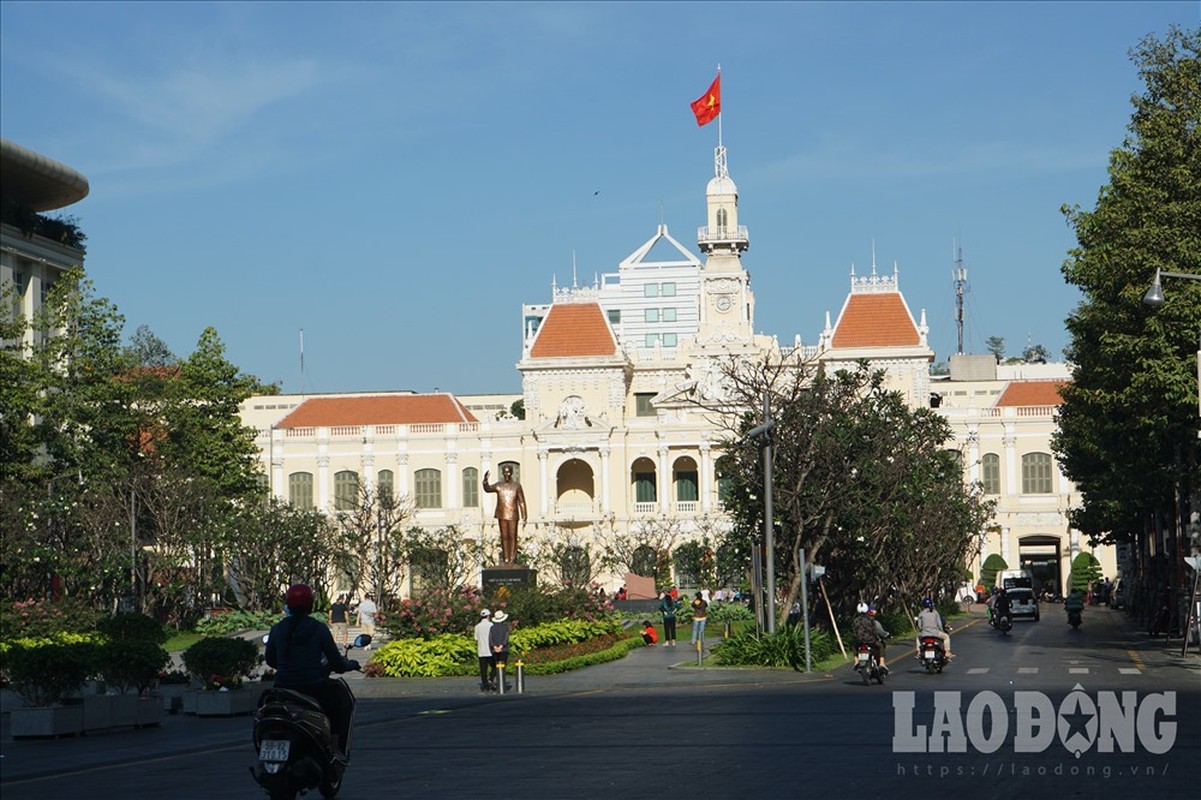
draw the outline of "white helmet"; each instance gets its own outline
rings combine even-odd
[[[862,614],[863,613],[867,613],[869,609],[868,605],[864,602],[860,602],[857,606],[857,612]]]

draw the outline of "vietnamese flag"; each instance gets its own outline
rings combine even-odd
[[[710,122],[719,115],[721,110],[720,87],[721,75],[719,71],[717,76],[703,96],[691,103],[691,108],[696,117],[698,126],[703,126]]]

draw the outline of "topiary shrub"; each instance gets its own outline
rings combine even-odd
[[[97,644],[84,638],[71,641],[51,641],[21,640],[10,642],[5,653],[5,667],[11,687],[28,705],[41,707],[57,705],[77,691],[95,671],[97,660]]]
[[[241,685],[243,679],[248,678],[262,661],[257,645],[249,640],[237,638],[211,637],[200,640],[183,652],[182,657],[185,665],[190,672],[203,682],[206,689],[235,688]]]
[[[1008,564],[999,554],[993,553],[988,556],[981,565],[981,582],[990,593],[994,586],[997,573],[1008,568]]]
[[[146,691],[170,662],[171,656],[161,645],[153,641],[138,639],[113,639],[99,645],[96,655],[96,667],[100,676],[108,685],[118,689],[123,693],[132,692],[140,695]]]

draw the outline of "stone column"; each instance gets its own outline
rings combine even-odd
[[[545,448],[539,448],[537,454],[539,466],[540,496],[540,510],[542,519],[547,520],[550,516],[550,499],[551,493],[549,489],[549,451]]]
[[[658,495],[660,512],[665,515],[669,514],[670,502],[671,474],[668,458],[668,448],[662,444],[657,451]]]
[[[601,515],[609,515],[611,508],[610,454],[611,452],[610,446],[604,446],[599,449],[601,464]]]

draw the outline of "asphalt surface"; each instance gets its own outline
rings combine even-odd
[[[859,789],[873,797],[885,790],[971,791],[974,798],[1010,797],[1016,788],[1032,787],[1072,796],[1110,789],[1164,792],[1201,786],[1201,658],[1145,636],[1123,613],[1090,607],[1080,632],[1063,625],[1061,606],[1045,606],[1041,623],[1019,622],[1006,638],[987,628],[978,612],[959,626],[952,644],[961,657],[942,675],[926,675],[908,655],[908,641],[890,647],[892,673],[885,686],[865,687],[848,667],[825,673],[695,668],[695,653],[686,646],[639,648],[620,661],[554,676],[525,676],[525,693],[481,694],[474,678],[378,679],[348,676],[359,699],[352,759],[341,798],[428,797],[497,793],[546,798],[687,796],[796,797],[818,792]],[[214,718],[172,715],[157,728],[117,731],[56,740],[12,740],[6,717],[0,730],[0,792],[6,800],[25,798],[263,797],[246,772],[254,757],[248,717]],[[1179,692],[1179,731],[1169,754],[1088,752],[1073,759],[1058,751],[1003,758],[979,753],[897,755],[898,697],[915,696],[919,724],[937,723],[929,709],[935,695],[1041,690],[1058,705],[1081,683],[1087,691]]]

